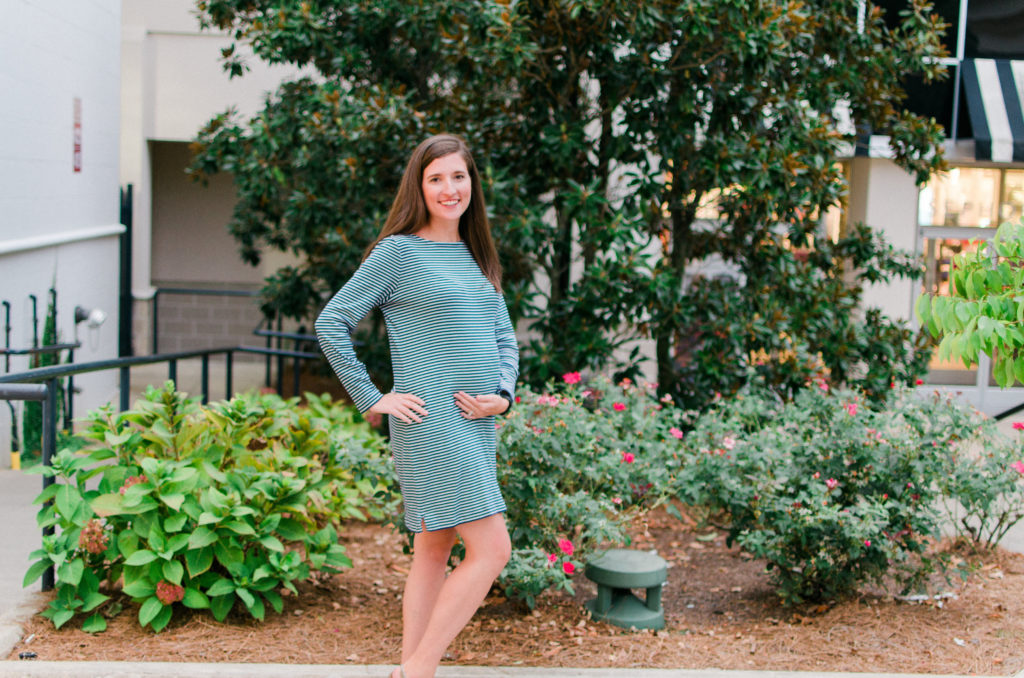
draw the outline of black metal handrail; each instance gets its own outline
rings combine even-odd
[[[259,291],[247,290],[197,288],[166,287],[160,287],[155,290],[152,300],[152,325],[151,352],[154,354],[158,353],[159,298],[160,294],[192,294],[200,296],[254,297],[259,295]]]

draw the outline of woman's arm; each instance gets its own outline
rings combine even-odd
[[[315,322],[315,330],[323,352],[360,413],[367,411],[382,398],[382,394],[371,380],[365,366],[356,356],[352,343],[352,334],[356,326],[372,308],[384,305],[390,298],[400,277],[400,245],[394,239],[383,239],[373,250],[360,266],[352,277],[328,303]]]
[[[510,319],[505,301],[502,295],[497,294],[497,308],[495,314],[495,336],[499,357],[499,381],[498,392],[506,394],[514,400],[516,383],[519,373],[519,350],[517,340]]]

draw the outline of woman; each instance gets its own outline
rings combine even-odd
[[[478,172],[464,140],[452,135],[437,135],[422,142],[412,154],[386,222],[355,274],[329,302],[314,325],[324,352],[359,411],[389,415],[393,459],[404,501],[406,526],[414,532],[413,563],[404,589],[402,662],[391,678],[432,678],[447,646],[471,618],[509,559],[511,546],[504,518],[505,505],[496,480],[496,444],[494,418],[511,407],[518,370],[518,347],[500,288],[501,269],[490,233]],[[354,354],[350,336],[356,325],[374,307],[381,307],[388,330],[394,374],[394,392],[382,395]],[[446,578],[447,560],[457,537],[462,539],[467,555]]]

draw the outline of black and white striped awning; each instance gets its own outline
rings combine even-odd
[[[989,160],[997,162],[1024,162],[1024,114],[1021,109],[1024,98],[1024,61],[987,59],[966,59],[962,65],[962,77],[975,143],[975,159],[980,160]]]

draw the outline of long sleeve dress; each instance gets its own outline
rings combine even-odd
[[[505,302],[484,275],[465,244],[431,241],[415,235],[392,235],[381,240],[352,277],[328,303],[314,324],[322,350],[357,408],[363,413],[383,397],[354,353],[351,336],[356,325],[374,307],[380,307],[385,318],[391,350],[395,392],[413,394],[424,400],[429,414],[419,423],[406,423],[389,416],[393,460],[403,496],[406,526],[412,531],[444,529],[506,511],[496,477],[496,430],[494,418],[464,419],[454,397],[457,390],[476,395],[506,391],[512,395],[518,375],[518,347]]]

